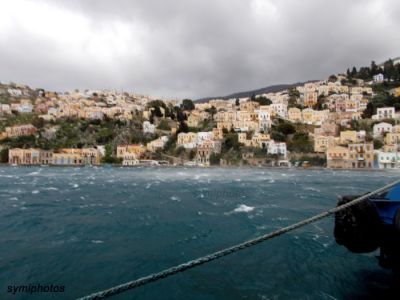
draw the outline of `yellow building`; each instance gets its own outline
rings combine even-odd
[[[329,110],[325,110],[319,111],[314,110],[312,118],[312,124],[317,125],[322,125],[327,119],[328,121],[329,115]]]
[[[231,130],[233,127],[233,123],[231,122],[217,122],[217,128],[222,130],[225,129],[229,131],[231,131]]]
[[[393,95],[396,97],[400,97],[400,87],[396,87],[398,88],[393,89]]]
[[[194,148],[197,138],[197,133],[192,132],[184,133],[182,132],[177,135],[177,147],[182,146],[186,148]]]
[[[29,149],[14,148],[9,150],[9,163],[11,164],[24,165],[30,165],[41,164],[40,157],[40,149],[31,148]]]
[[[259,125],[258,121],[236,121],[234,122],[233,123],[233,127],[236,129],[243,131],[258,131],[259,127]]]
[[[387,133],[385,137],[384,141],[386,145],[391,145],[400,144],[400,133],[398,132],[394,133]]]
[[[187,121],[187,125],[190,127],[198,127],[203,120],[203,118],[199,115],[195,115],[191,114],[188,118]]]
[[[150,152],[155,152],[158,150],[159,150],[163,149],[169,138],[167,137],[169,136],[162,136],[157,139],[150,142],[146,145],[147,150],[152,151]]]
[[[349,167],[352,168],[372,168],[374,159],[374,147],[372,143],[361,143],[357,144],[350,144],[348,145],[349,153]]]
[[[219,140],[223,139],[223,130],[221,129],[215,128],[214,127],[212,131],[213,133],[213,139],[215,140]]]
[[[258,102],[252,101],[248,101],[246,102],[240,103],[240,110],[243,111],[254,112],[254,110],[258,109],[260,105]]]
[[[394,127],[393,125],[392,132],[395,133],[400,133],[400,125],[395,125]]]
[[[117,158],[121,158],[123,159],[126,153],[135,154],[138,159],[143,155],[146,150],[146,149],[143,145],[139,144],[132,144],[128,145],[121,145],[117,146]]]
[[[356,143],[358,141],[357,137],[357,133],[356,131],[352,131],[346,130],[348,131],[341,131],[340,134],[340,144]]]
[[[349,155],[349,151],[347,147],[338,146],[334,146],[327,149],[327,167],[330,168],[348,168],[349,166],[348,161]]]
[[[318,100],[318,93],[316,92],[308,92],[304,94],[304,106],[312,107],[313,106],[317,104]]]
[[[65,149],[60,149],[57,153],[53,153],[52,164],[59,165],[99,165],[101,162],[101,153],[95,148],[83,148],[79,149],[75,148],[63,148]]]
[[[313,124],[314,116],[314,110],[310,108],[309,108],[302,110],[302,122],[306,124]]]
[[[291,107],[293,108],[289,108],[288,113],[288,117],[291,122],[297,123],[301,123],[302,121],[302,113],[300,109],[295,107]]]
[[[314,152],[322,153],[326,152],[327,149],[336,146],[337,142],[335,137],[331,136],[316,136],[314,139]]]

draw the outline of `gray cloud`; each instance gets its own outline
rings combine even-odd
[[[377,0],[333,1],[309,0],[302,1],[292,0],[217,0],[121,1],[93,0],[82,1],[72,0],[9,0],[2,3],[0,16],[0,80],[26,83],[33,86],[56,90],[66,90],[74,88],[115,88],[168,97],[190,97],[195,98],[212,95],[224,95],[232,92],[262,87],[267,85],[323,78],[354,65],[359,66],[367,64],[372,60],[379,62],[399,55],[400,38],[398,40],[400,4],[395,0],[381,1]]]

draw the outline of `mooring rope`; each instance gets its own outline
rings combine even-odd
[[[326,211],[314,216],[267,234],[261,236],[222,250],[213,253],[187,262],[147,276],[131,281],[122,284],[105,290],[94,293],[76,300],[100,299],[109,297],[137,287],[145,285],[184,271],[231,254],[258,244],[262,242],[289,232],[341,211],[354,205],[358,204],[372,196],[385,191],[394,186],[400,183],[400,179],[374,191],[357,198],[352,201]]]

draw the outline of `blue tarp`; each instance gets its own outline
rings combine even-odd
[[[393,188],[389,190],[386,196],[387,199],[393,201],[400,201],[400,184],[395,185]]]
[[[372,198],[370,199],[375,205],[377,209],[383,223],[391,225],[394,223],[394,219],[397,209],[400,208],[400,183],[392,188],[386,193],[382,197],[376,198]]]

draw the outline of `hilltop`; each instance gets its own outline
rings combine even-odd
[[[309,80],[309,81],[290,84],[283,84],[273,85],[253,90],[238,92],[228,95],[224,96],[210,97],[206,97],[195,100],[196,103],[205,103],[213,99],[219,99],[226,100],[240,98],[249,98],[255,95],[256,95],[281,92],[295,87],[304,85],[306,83],[316,82],[318,80]]]

